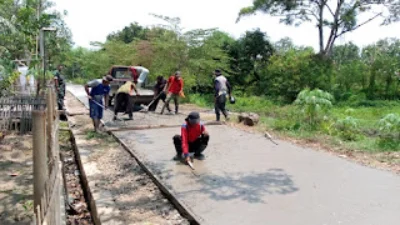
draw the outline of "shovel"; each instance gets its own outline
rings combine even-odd
[[[148,112],[149,108],[155,101],[163,92],[161,92],[155,97],[157,98],[155,98],[147,105],[143,105],[142,107],[144,108],[144,112]]]

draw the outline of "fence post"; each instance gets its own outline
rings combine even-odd
[[[47,144],[47,149],[48,155],[50,162],[54,162],[54,157],[53,144],[54,146],[53,140],[53,136],[52,138],[53,132],[53,107],[53,102],[52,97],[51,88],[49,88],[46,95],[46,114],[47,125],[46,134],[48,143]],[[51,164],[53,163],[50,163],[49,167],[51,168]]]
[[[33,162],[34,184],[34,208],[41,207],[41,199],[44,193],[45,187],[45,182],[48,176],[47,158],[46,131],[46,115],[45,111],[36,110],[32,111],[33,129]]]

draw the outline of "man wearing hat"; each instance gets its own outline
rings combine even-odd
[[[228,114],[225,108],[226,104],[227,94],[228,94],[230,98],[231,94],[231,86],[226,77],[222,75],[221,71],[217,69],[214,71],[215,79],[214,83],[215,95],[215,106],[216,120],[219,121],[220,119],[220,111],[222,112],[226,119],[227,120],[229,120]]]
[[[169,112],[170,112],[169,103],[172,99],[174,99],[175,109],[175,114],[178,114],[179,102],[179,98],[183,90],[183,79],[182,79],[180,71],[177,71],[174,76],[170,76],[168,80],[167,85],[165,85],[164,92],[168,91],[167,97],[164,106],[162,107],[161,114],[163,114],[166,107]]]
[[[176,151],[176,155],[173,160],[181,160],[183,154],[185,161],[189,161],[190,159],[189,153],[194,153],[194,157],[200,160],[204,160],[204,155],[201,153],[204,151],[208,144],[209,139],[209,135],[204,126],[200,121],[200,116],[198,112],[191,112],[185,120],[185,124],[182,125],[181,130],[181,135],[174,135],[173,140],[175,147]]]
[[[89,100],[90,112],[90,116],[93,120],[94,130],[97,132],[99,128],[100,122],[103,116],[103,110],[107,108],[108,106],[108,101],[110,89],[109,83],[114,79],[111,75],[107,75],[100,79],[96,79],[88,82],[85,86],[85,90],[88,96]],[[103,103],[103,96],[104,98],[104,106]],[[89,93],[89,88],[91,89]]]

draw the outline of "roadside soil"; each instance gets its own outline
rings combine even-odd
[[[3,133],[0,143],[0,225],[12,225],[16,224],[23,225],[29,225],[33,217],[33,172],[32,149],[32,135],[20,135],[13,133]]]
[[[110,136],[106,134],[99,134],[92,131],[93,128],[90,119],[88,115],[76,115],[68,118],[71,129],[77,129],[75,138],[78,146],[84,146],[86,151],[91,152],[88,161],[95,163],[98,170],[94,175],[90,175],[90,180],[96,180],[96,186],[100,189],[109,191],[119,211],[119,217],[126,224],[190,224],[187,220],[183,218],[170,202],[166,199],[158,188],[142,169],[132,156]],[[82,111],[83,105],[68,92],[65,103],[67,109],[72,115],[75,109]]]
[[[78,224],[89,225],[94,224],[92,218],[88,205],[87,199],[85,199],[81,178],[81,174],[78,165],[76,161],[75,155],[72,144],[70,139],[70,135],[69,131],[60,131],[60,135],[59,139],[60,143],[60,149],[61,159],[63,163],[63,170],[65,182],[66,194],[66,225],[73,225]]]

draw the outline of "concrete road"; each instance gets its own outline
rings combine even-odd
[[[179,128],[174,128],[134,131],[113,132],[116,136],[130,147],[141,159],[195,214],[203,220],[203,224],[235,224],[308,225],[400,225],[400,177],[392,173],[366,167],[325,153],[303,148],[281,141],[277,147],[263,136],[252,134],[226,126],[207,126],[211,136],[209,147],[205,150],[206,161],[195,161],[194,165],[196,169],[195,174],[186,166],[171,160],[175,153],[171,137],[179,132]]]

